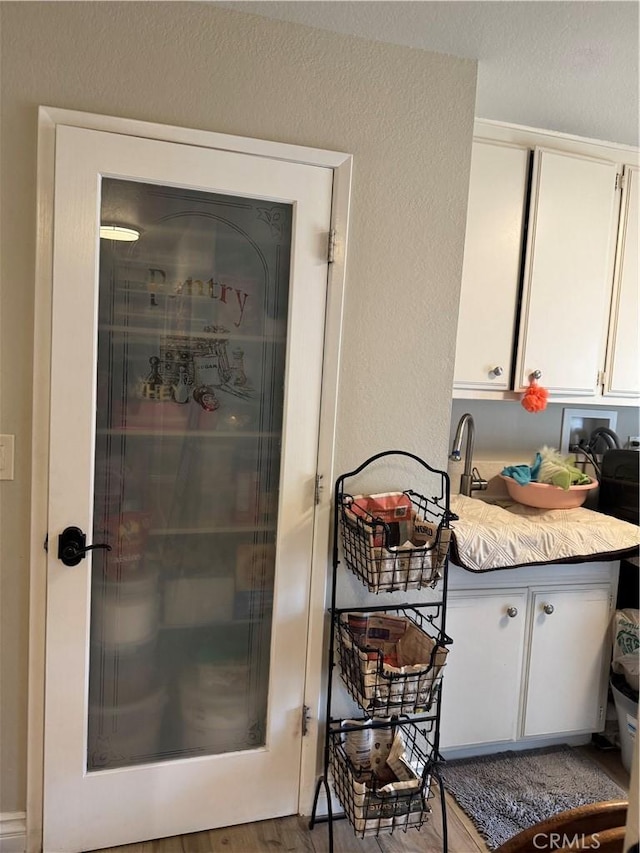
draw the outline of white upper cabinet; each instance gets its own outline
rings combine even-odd
[[[625,167],[623,182],[623,192],[614,283],[607,361],[605,373],[605,395],[609,395],[636,398],[640,396],[639,295],[638,255],[639,251],[638,238],[639,226],[640,170],[636,167]]]
[[[458,343],[454,376],[455,386],[459,388],[493,390],[508,390],[510,385],[525,209],[526,192],[530,152],[527,148],[488,141],[479,141],[473,144],[458,331]]]
[[[622,170],[616,163],[536,148],[529,219],[529,236],[525,269],[522,308],[515,387],[526,387],[532,372],[540,371],[542,385],[552,393],[587,396],[597,394],[605,354],[618,208],[617,173]]]
[[[637,405],[640,394],[638,327],[638,211],[640,153],[638,149],[507,124],[477,119],[473,147],[454,377],[454,398],[518,400],[533,373],[550,393],[550,401],[613,405]]]

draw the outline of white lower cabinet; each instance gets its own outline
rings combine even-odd
[[[610,591],[608,585],[571,590],[548,589],[532,593],[530,605],[531,611],[531,624],[526,697],[523,736],[542,736],[561,732],[598,731],[604,722],[604,704],[602,698],[603,666],[605,653],[608,648],[608,630],[610,622]]]
[[[442,689],[441,748],[497,741],[512,740],[517,736],[518,712],[522,673],[522,660],[525,636],[526,590],[515,590],[507,592],[488,592],[472,596],[451,594],[447,614],[447,631],[454,639]]]
[[[467,587],[450,589],[446,632],[454,638],[443,686],[440,747],[446,752],[490,745],[558,738],[594,732],[603,728],[606,703],[607,673],[611,650],[609,626],[612,614],[618,564],[593,563],[580,581],[580,567],[560,565],[508,570],[479,576],[453,567],[453,574]],[[513,575],[513,585],[504,585],[509,578]]]

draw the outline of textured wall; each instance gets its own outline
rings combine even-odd
[[[338,431],[338,467],[354,466],[371,453],[393,445],[416,451],[438,464],[445,464],[475,92],[476,63],[259,18],[195,2],[20,3],[1,2],[1,267],[1,432],[16,433],[16,481],[0,483],[2,627],[0,813],[24,809],[28,606],[29,461],[34,261],[37,107],[41,104],[351,152],[355,159]]]
[[[510,0],[498,2],[423,0],[379,0],[294,2],[271,0],[229,0],[224,6],[242,5],[245,11],[335,31],[479,60],[476,116],[638,146],[640,128],[639,117],[640,56],[638,45],[640,5],[626,0],[557,0],[540,4],[539,0]]]

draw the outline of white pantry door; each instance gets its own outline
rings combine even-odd
[[[56,134],[45,739],[44,851],[70,853],[295,813],[298,807],[306,644],[327,276],[326,237],[330,227],[333,170],[238,153],[59,125]],[[135,229],[137,241],[99,237],[100,224]],[[82,544],[111,546],[82,552]]]

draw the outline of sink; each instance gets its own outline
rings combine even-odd
[[[508,509],[514,506],[517,502],[507,496],[494,496],[478,495],[474,498],[485,503],[501,507],[501,508]]]

